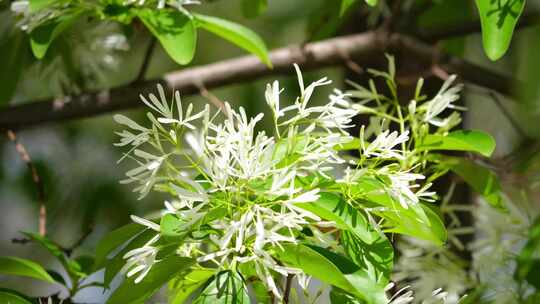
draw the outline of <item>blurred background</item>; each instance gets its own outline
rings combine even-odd
[[[163,196],[153,193],[140,201],[130,185],[119,184],[124,174],[133,165],[128,161],[117,163],[125,151],[112,145],[118,140],[114,132],[121,129],[113,120],[110,114],[74,121],[38,126],[17,132],[18,139],[26,148],[44,183],[48,209],[47,232],[57,242],[68,248],[89,231],[89,235],[76,250],[76,254],[90,254],[105,233],[129,222],[129,214],[146,215],[162,208]],[[538,210],[538,183],[540,179],[540,158],[535,150],[540,132],[540,26],[530,26],[517,31],[510,51],[503,59],[493,63],[483,53],[480,33],[439,42],[439,46],[455,55],[513,78],[522,80],[528,86],[517,88],[515,98],[494,97],[482,87],[466,86],[462,100],[468,109],[465,115],[465,127],[485,130],[496,138],[497,148],[494,158],[503,165],[497,168],[509,201],[516,205],[512,218],[497,219],[480,200],[475,200],[477,217],[475,233],[480,237],[492,233],[494,228],[485,233],[486,225],[503,225],[498,228],[509,228],[493,237],[493,245],[500,238],[513,241],[504,250],[520,247],[524,241],[523,233]],[[151,36],[142,27],[123,28],[119,25],[81,21],[72,28],[52,47],[50,56],[40,62],[34,61],[28,48],[17,63],[23,66],[11,105],[40,99],[75,94],[85,89],[114,87],[132,81],[139,69]],[[38,206],[36,188],[29,171],[10,141],[0,140],[0,255],[19,256],[39,261],[53,269],[60,268],[48,254],[33,244],[15,244],[12,239],[21,237],[20,231],[38,231]],[[250,27],[260,34],[270,49],[308,41],[314,37],[309,30],[314,15],[324,13],[331,1],[317,0],[270,0],[267,12],[258,18],[248,19],[242,16],[238,0],[209,1],[192,9],[199,12],[232,20]],[[438,1],[417,20],[420,28],[430,29],[478,19],[472,1]],[[277,78],[271,77],[210,91],[220,99],[247,108],[248,114],[267,112],[264,96],[265,84]],[[215,62],[223,59],[244,55],[243,51],[205,32],[201,32],[194,61],[191,66]],[[305,73],[306,83],[327,75],[334,83],[319,90],[313,99],[318,103],[324,103],[333,87],[346,88],[345,78],[363,82],[365,77],[343,67],[336,67]],[[158,44],[150,62],[147,79],[157,78],[167,72],[185,68],[174,63]],[[384,9],[359,13],[366,19],[350,18],[337,27],[337,34],[360,31],[376,25]],[[33,295],[55,292],[45,285],[37,282],[0,276],[0,285]],[[290,76],[277,77],[284,88],[283,102],[293,103],[298,90],[292,65]],[[9,1],[2,1],[0,15],[0,37],[13,27],[14,18],[9,9]],[[101,288],[89,288],[79,294],[77,300],[86,303],[101,303],[106,297]],[[123,113],[144,125],[146,109],[141,107]],[[200,96],[183,98],[201,108],[208,101]],[[437,89],[443,81],[429,75],[425,81]],[[502,287],[506,265],[494,271]],[[530,0],[529,10],[540,10],[540,3]],[[398,75],[402,64],[411,65],[397,57]],[[382,68],[379,60],[374,62],[374,67]],[[70,56],[55,56],[69,51]],[[465,11],[455,11],[464,7],[470,7]],[[493,248],[487,255],[496,254]]]

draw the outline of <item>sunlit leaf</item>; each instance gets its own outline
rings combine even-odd
[[[247,288],[241,276],[236,272],[235,272],[229,270],[221,272],[215,276],[208,286],[203,290],[199,296],[194,299],[193,304],[247,304],[251,303],[250,299],[247,292]]]
[[[13,304],[32,304],[32,302],[27,299],[20,294],[18,292],[7,289],[0,289],[0,303]]]
[[[128,241],[135,236],[143,231],[145,228],[144,226],[137,224],[133,223],[121,227],[109,233],[101,239],[96,248],[94,270],[97,270],[105,266],[106,260],[107,262],[107,257],[112,251]]]
[[[198,14],[194,14],[198,26],[223,38],[244,49],[260,58],[266,65],[270,67],[272,66],[265,43],[254,31],[242,25],[226,20],[215,17]]]
[[[467,151],[476,152],[489,158],[495,149],[495,141],[492,136],[487,133],[477,130],[460,130],[458,131],[453,131],[446,135],[428,134],[421,143],[417,145],[417,149],[422,150],[444,150]]]
[[[170,256],[154,264],[152,268],[142,281],[136,284],[134,281],[136,276],[126,279],[111,295],[107,302],[109,304],[141,303],[150,297],[165,284],[175,276],[185,271],[194,264],[195,260],[186,257]]]
[[[176,278],[169,283],[169,303],[174,304],[183,304],[190,297],[192,293],[198,289],[204,284],[216,273],[216,269],[202,268],[194,269],[186,275],[183,275]]]
[[[32,30],[30,34],[31,49],[35,57],[41,60],[45,55],[50,45],[57,37],[74,23],[83,13],[79,11],[74,12],[63,14],[57,17],[52,19],[41,25]]]
[[[383,285],[379,285],[366,271],[346,258],[323,248],[311,245],[296,245],[288,244],[283,246],[283,250],[277,250],[276,255],[278,259],[287,265],[301,269],[306,273],[324,282],[340,288],[362,299],[367,303],[387,303]]]
[[[178,10],[172,9],[144,9],[137,11],[137,15],[154,36],[157,38],[164,49],[174,61],[182,65],[187,64],[192,61],[195,53],[197,37],[197,33],[192,19],[187,16]]]
[[[40,265],[32,261],[25,259],[14,257],[0,257],[0,274],[2,274],[28,277],[44,281],[51,283],[55,283],[55,281],[44,268]]]
[[[510,45],[514,29],[525,6],[525,0],[475,0],[478,9],[481,21],[482,31],[482,36],[484,49],[488,57],[492,60],[496,60],[502,57],[506,52]]]

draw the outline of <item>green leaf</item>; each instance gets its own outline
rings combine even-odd
[[[30,0],[29,3],[29,11],[31,12],[35,12],[52,6],[62,1],[60,0]]]
[[[329,295],[330,297],[330,303],[333,304],[362,304],[361,300],[356,299],[339,288],[333,287],[332,288]]]
[[[185,223],[173,214],[166,214],[161,218],[160,227],[160,232],[164,239],[169,242],[177,242],[181,240],[186,236],[187,232],[185,227]]]
[[[373,6],[377,5],[378,1],[379,0],[365,0],[368,5]]]
[[[339,13],[340,17],[343,17],[347,12],[358,0],[341,0],[340,11]],[[373,2],[373,0],[368,0],[366,1],[369,5],[369,2]],[[376,0],[374,1],[376,4]]]
[[[247,304],[251,303],[247,292],[247,288],[242,278],[239,273],[228,270],[218,273],[206,288],[202,291],[200,295],[194,299],[193,304]]]
[[[6,33],[2,40],[0,42],[0,57],[3,61],[3,66],[0,70],[0,106],[7,104],[13,96],[23,69],[23,64],[27,47],[25,35],[20,30],[12,33]]]
[[[94,270],[97,270],[104,267],[107,261],[107,256],[115,249],[127,242],[145,229],[145,227],[139,224],[131,223],[114,230],[101,239],[96,248]]]
[[[81,271],[81,267],[76,261],[69,259],[59,245],[54,242],[46,237],[34,233],[24,232],[22,233],[28,237],[28,238],[38,243],[52,255],[58,259],[66,271],[72,278],[77,277],[81,278],[87,275]]]
[[[36,263],[32,261],[15,257],[0,257],[0,273],[10,275],[23,276],[41,280],[47,282],[51,283],[55,283],[55,281],[47,272],[43,267]]]
[[[13,304],[33,304],[29,300],[24,297],[17,292],[6,289],[0,289],[0,303]]]
[[[495,141],[490,134],[477,130],[460,130],[458,131],[451,132],[445,136],[444,135],[430,134],[426,136],[417,148],[420,150],[445,150],[468,151],[476,152],[489,158],[495,149]]]
[[[305,273],[315,277],[324,282],[340,288],[355,296],[364,300],[369,304],[374,303],[378,304],[387,303],[387,299],[384,290],[385,285],[379,285],[371,278],[367,272],[346,258],[323,248],[311,245],[298,245],[288,244],[283,246],[283,250],[277,250],[276,255],[279,260],[287,265],[302,269]]]
[[[179,276],[174,280],[170,282],[169,287],[169,293],[170,297],[169,302],[171,304],[182,304],[190,297],[193,292],[197,290],[209,280],[216,273],[216,269],[202,268],[196,268],[186,275]]]
[[[416,204],[406,209],[398,202],[391,197],[386,186],[381,180],[369,176],[365,176],[358,181],[350,190],[350,194],[355,200],[386,207],[388,211],[376,211],[375,213],[386,220],[383,227],[385,232],[399,233],[430,241],[439,246],[445,244],[447,237],[447,233],[444,225],[439,216],[428,207],[423,204]]]
[[[539,259],[540,251],[540,217],[537,218],[530,228],[527,242],[519,254],[516,259],[517,263],[517,266],[515,270],[514,276],[518,282],[526,281],[540,291],[540,273],[536,270],[540,269],[540,257]]]
[[[381,237],[380,233],[374,230],[361,213],[360,213],[337,195],[329,193],[321,193],[319,198],[316,202],[302,203],[297,203],[296,206],[311,212],[324,219],[335,222],[338,228],[344,230],[348,230],[354,233],[366,243],[368,244],[372,244],[379,240]]]
[[[514,29],[525,5],[525,0],[475,0],[478,9],[481,21],[483,45],[486,53],[489,58],[494,61],[502,57],[506,52],[510,45]]]
[[[243,15],[249,18],[253,18],[258,16],[262,14],[267,9],[268,5],[268,1],[266,0],[242,0],[241,4],[242,6],[242,11]]]
[[[142,281],[137,284],[134,283],[134,277],[126,279],[111,295],[107,302],[109,304],[141,303],[150,297],[160,288],[174,277],[185,271],[195,263],[193,259],[184,257],[170,256],[155,264]]]
[[[273,67],[272,66],[265,43],[254,31],[239,24],[226,20],[215,17],[198,14],[193,14],[198,26],[223,38],[244,49],[260,58],[262,62],[266,64],[269,67]]]
[[[154,36],[157,38],[164,49],[175,62],[182,65],[190,63],[194,57],[196,46],[197,34],[192,19],[176,9],[142,9],[137,11],[137,15]]]
[[[497,175],[489,169],[472,161],[456,157],[444,157],[443,166],[447,166],[452,171],[458,175],[477,192],[482,195],[487,202],[492,206],[502,211],[507,210],[501,196],[501,188]]]
[[[379,238],[377,242],[372,244],[366,244],[357,236],[349,231],[342,231],[340,238],[340,242],[348,257],[357,265],[358,265],[367,271],[371,278],[381,285],[386,285],[389,281],[393,265],[394,252],[391,244],[387,238],[383,236]]]
[[[54,18],[39,26],[32,30],[30,34],[31,49],[35,57],[41,60],[45,55],[51,43],[55,39],[64,31],[69,27],[81,16],[82,12],[78,11],[73,11],[75,12],[66,13]]]

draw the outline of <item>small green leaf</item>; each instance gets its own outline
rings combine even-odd
[[[385,285],[380,285],[375,282],[375,278],[370,277],[367,272],[346,258],[323,248],[311,245],[296,245],[288,244],[283,246],[283,250],[277,250],[276,255],[279,260],[287,265],[302,269],[305,273],[313,276],[324,282],[340,288],[364,300],[369,304],[387,303],[387,299],[384,290]]]
[[[163,237],[166,241],[170,241],[177,242],[181,240],[186,236],[187,232],[185,228],[185,223],[173,214],[166,214],[161,218],[160,227],[160,232]]]
[[[218,273],[206,288],[201,293],[198,297],[194,299],[193,304],[247,304],[251,303],[247,292],[247,288],[243,279],[237,272],[228,270]]]
[[[157,38],[164,49],[174,61],[182,65],[190,63],[194,56],[196,47],[197,33],[194,25],[192,19],[176,9],[163,9],[159,10],[153,9],[142,9],[137,11],[137,15],[154,36]]]
[[[472,161],[461,158],[453,157],[445,157],[444,160],[443,166],[448,166],[448,168],[458,175],[477,192],[484,197],[487,202],[492,206],[502,211],[506,210],[501,194],[501,188],[497,175],[489,169]]]
[[[340,17],[343,17],[346,13],[358,0],[341,0],[340,12],[339,13]],[[369,3],[371,1],[365,1]],[[374,0],[370,0],[372,1]],[[375,1],[376,3],[376,0]]]
[[[481,21],[483,43],[484,49],[488,57],[494,61],[502,57],[506,52],[510,45],[514,29],[521,14],[525,6],[525,0],[475,0],[478,9]]]
[[[55,283],[55,281],[47,272],[43,267],[36,263],[32,261],[15,257],[0,257],[0,273],[3,274],[21,276],[29,277],[37,279],[51,283]]]
[[[41,60],[45,55],[51,43],[55,39],[64,31],[74,23],[81,15],[81,11],[75,11],[61,15],[48,21],[32,30],[30,34],[31,49],[35,57]]]
[[[195,260],[186,257],[170,256],[156,263],[140,283],[135,284],[134,280],[136,276],[126,279],[111,295],[107,302],[109,304],[141,303],[153,295],[160,288],[174,277],[185,271],[194,264]]]
[[[0,303],[13,304],[31,304],[33,303],[21,295],[17,292],[6,289],[0,289]]]
[[[241,4],[242,6],[242,11],[243,15],[249,18],[253,18],[258,16],[262,14],[267,9],[268,5],[268,1],[266,0],[242,0]]]
[[[81,267],[76,261],[69,259],[59,245],[54,242],[46,237],[34,233],[24,232],[22,233],[35,242],[39,244],[44,248],[52,255],[58,259],[64,268],[68,273],[72,277],[84,277],[87,275],[81,271]]]
[[[197,14],[193,14],[197,22],[198,26],[223,38],[244,49],[260,58],[263,63],[270,67],[272,66],[265,43],[254,31],[239,24],[226,20],[211,16]]]
[[[372,6],[376,6],[378,2],[378,0],[365,0],[368,5]]]
[[[430,134],[426,136],[417,148],[420,150],[444,150],[467,151],[477,152],[486,157],[490,157],[494,150],[496,145],[495,141],[491,135],[482,131],[476,130],[460,130],[458,131],[451,132],[445,136],[444,135]]]
[[[114,230],[101,239],[96,248],[94,271],[104,267],[107,261],[107,256],[115,249],[127,242],[145,229],[145,227],[139,224],[131,223]]]
[[[311,212],[324,219],[335,222],[339,229],[348,230],[354,233],[366,243],[371,244],[375,243],[382,235],[373,229],[368,223],[364,216],[337,195],[329,193],[321,193],[320,197],[317,201],[306,203],[297,203],[296,206]]]
[[[31,12],[35,12],[52,6],[62,1],[60,0],[30,0],[29,3],[29,11]]]
[[[216,269],[202,268],[196,268],[186,275],[183,275],[176,278],[169,283],[169,293],[170,297],[169,302],[171,304],[182,304],[190,297],[192,293],[198,289],[210,279],[216,273]]]

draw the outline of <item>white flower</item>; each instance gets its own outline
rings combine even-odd
[[[146,243],[146,244],[139,248],[134,249],[126,253],[122,258],[127,259],[126,263],[119,272],[126,273],[127,278],[138,274],[137,278],[134,281],[137,285],[148,273],[151,269],[155,263],[160,261],[156,259],[159,249],[151,245],[155,243],[159,240],[159,233]]]
[[[439,115],[448,108],[453,109],[462,109],[452,104],[455,100],[456,102],[459,98],[459,93],[462,89],[462,85],[451,86],[455,80],[457,76],[452,74],[445,82],[435,97],[422,106],[425,110],[425,114],[424,121],[432,124],[436,126],[441,126],[444,121],[437,117]]]
[[[389,158],[404,159],[403,151],[394,147],[400,145],[406,142],[409,138],[408,136],[409,132],[405,131],[404,133],[400,134],[396,131],[391,132],[387,130],[381,133],[376,137],[374,141],[370,143],[366,146],[364,135],[364,128],[363,125],[360,134],[360,142],[363,152],[365,156],[369,157],[373,156],[381,158]]]

